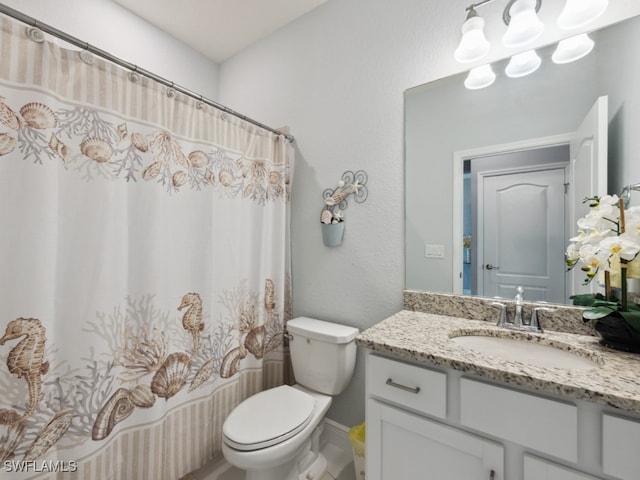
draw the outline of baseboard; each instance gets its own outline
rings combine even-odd
[[[351,445],[349,439],[349,428],[330,419],[324,419],[324,430],[321,437],[321,445],[330,444],[346,452],[351,452]]]

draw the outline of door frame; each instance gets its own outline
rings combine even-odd
[[[555,135],[535,138],[501,144],[491,145],[464,150],[454,151],[452,156],[453,180],[452,192],[453,200],[452,205],[453,211],[452,265],[452,293],[457,294],[463,294],[463,288],[463,187],[464,161],[476,158],[554,146],[569,145],[575,133],[571,132]]]

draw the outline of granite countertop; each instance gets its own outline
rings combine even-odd
[[[551,331],[542,334],[518,332],[498,327],[490,322],[408,310],[403,310],[366,330],[357,337],[357,345],[382,353],[432,366],[449,368],[488,379],[568,398],[584,400],[630,412],[640,413],[640,355],[615,351],[600,345],[598,337],[593,336]],[[593,368],[579,369],[559,368],[505,360],[492,355],[478,352],[451,342],[450,337],[473,334],[477,335],[514,337],[543,344],[550,344],[588,358],[595,362]]]

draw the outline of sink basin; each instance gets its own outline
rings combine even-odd
[[[599,358],[586,351],[580,351],[570,345],[557,342],[544,343],[545,340],[539,337],[525,334],[518,336],[516,332],[505,332],[510,336],[496,336],[486,332],[482,333],[454,332],[450,340],[456,344],[483,354],[488,354],[505,360],[531,364],[536,366],[583,370],[600,367],[602,363]]]

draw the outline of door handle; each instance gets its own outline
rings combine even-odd
[[[495,266],[491,264],[486,264],[484,267],[485,269],[490,270],[496,269],[497,271],[499,268],[499,266]]]

